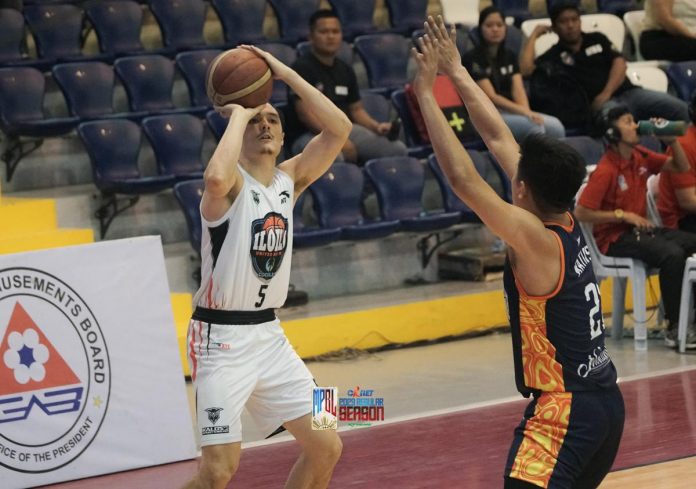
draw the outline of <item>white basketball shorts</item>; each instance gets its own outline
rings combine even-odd
[[[243,325],[219,325],[192,319],[189,326],[187,342],[192,379],[196,394],[197,423],[201,446],[238,442],[242,440],[241,413],[245,405],[262,432],[269,435],[285,422],[290,421],[311,413],[312,394],[314,383],[312,375],[290,344],[281,327],[278,319],[261,324]]]

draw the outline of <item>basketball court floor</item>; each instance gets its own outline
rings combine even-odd
[[[502,487],[502,473],[513,430],[521,418],[526,402],[515,390],[510,337],[508,333],[494,333],[480,337],[373,353],[362,353],[352,358],[312,361],[308,365],[320,386],[337,386],[341,397],[349,388],[372,389],[375,396],[384,398],[385,420],[365,427],[340,426],[344,449],[330,488],[424,489],[429,488],[482,489]],[[684,489],[696,487],[696,354],[679,354],[664,347],[661,340],[650,340],[648,352],[634,352],[631,338],[618,341],[608,339],[608,347],[620,375],[620,385],[626,402],[627,418],[622,444],[612,472],[602,484],[602,488],[647,488]],[[241,469],[229,488],[280,488],[298,453],[298,447],[285,435],[264,441],[246,415]],[[196,460],[48,486],[57,489],[116,488],[167,489],[180,487],[196,470]],[[403,298],[436,293],[432,286],[421,289],[402,289]],[[360,307],[354,302],[347,307]]]

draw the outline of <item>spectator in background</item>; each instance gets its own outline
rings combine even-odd
[[[583,33],[581,29],[580,10],[576,4],[563,2],[555,5],[550,12],[551,26],[537,25],[520,54],[520,69],[523,76],[529,76],[540,63],[554,63],[566,70],[578,83],[585,92],[593,110],[605,115],[611,108],[622,104],[627,105],[632,113],[639,119],[647,119],[651,117],[660,117],[670,120],[687,120],[688,116],[687,103],[666,93],[641,88],[632,84],[626,77],[626,62],[620,53],[616,51],[606,36],[598,32]],[[552,31],[558,35],[559,41],[535,61],[534,57],[534,47],[537,37]]]
[[[642,261],[652,268],[659,268],[660,286],[668,325],[665,334],[665,344],[670,347],[676,347],[682,279],[686,258],[696,252],[696,235],[673,229],[657,228],[647,217],[647,179],[650,174],[687,171],[689,164],[687,158],[679,142],[673,137],[660,137],[672,149],[673,156],[656,153],[638,145],[640,140],[637,131],[637,126],[627,106],[617,106],[607,113],[605,138],[608,144],[606,152],[591,175],[575,209],[575,215],[579,220],[593,224],[593,233],[600,251],[609,256],[634,258]],[[691,326],[687,336],[687,348],[696,349],[696,335]]]
[[[640,38],[640,51],[645,59],[656,59],[667,60],[676,62],[681,61],[696,60],[696,0],[645,0],[645,18],[643,22],[644,29]]]
[[[519,143],[529,134],[546,134],[551,137],[560,138],[565,136],[565,129],[560,120],[552,116],[531,111],[526,94],[516,55],[505,47],[506,26],[502,12],[494,6],[490,6],[480,12],[478,27],[480,32],[481,42],[472,50],[462,55],[462,63],[470,73],[472,77],[500,111],[503,119]]]
[[[342,34],[340,21],[333,10],[322,9],[314,13],[310,18],[310,36],[311,52],[297,60],[291,67],[301,76],[325,95],[347,115],[353,123],[353,129],[338,158],[361,164],[370,159],[391,156],[403,156],[407,154],[407,149],[403,142],[396,140],[395,135],[390,133],[393,125],[389,122],[378,122],[370,116],[362,105],[356,76],[352,67],[337,57],[342,43]],[[304,147],[321,129],[319,122],[308,108],[308,103],[290,91],[291,119],[299,125],[301,129],[292,146],[292,154],[298,154]]]
[[[689,108],[691,123],[687,130],[686,134],[678,139],[688,158],[690,167],[688,172],[681,173],[665,173],[660,176],[658,207],[664,227],[696,233],[696,92],[693,93]]]

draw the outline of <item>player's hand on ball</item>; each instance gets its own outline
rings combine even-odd
[[[265,60],[272,72],[274,79],[285,80],[286,75],[292,70],[270,53],[252,45],[240,45],[239,47],[253,52]]]

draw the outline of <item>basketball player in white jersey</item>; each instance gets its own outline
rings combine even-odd
[[[245,405],[257,423],[269,435],[282,424],[297,440],[303,451],[287,479],[286,488],[326,488],[343,447],[336,432],[312,430],[310,417],[313,377],[286,338],[273,309],[284,304],[288,288],[292,251],[293,205],[298,195],[327,170],[343,146],[351,130],[351,123],[344,113],[294,71],[266,52],[252,46],[245,46],[265,59],[276,78],[285,82],[308,106],[322,129],[300,154],[276,166],[276,158],[282,147],[284,134],[278,112],[269,103],[252,109],[231,104],[217,109],[230,121],[205,171],[201,210],[203,228],[201,286],[194,299],[196,307],[189,327],[188,346],[192,377],[196,392],[196,406],[202,457],[198,474],[184,488],[224,489],[234,474],[239,464],[242,435],[240,416]]]

